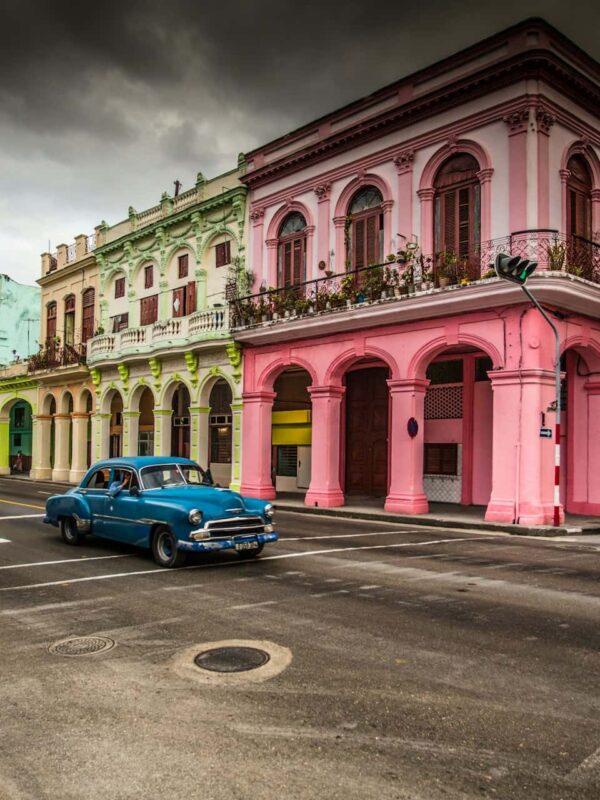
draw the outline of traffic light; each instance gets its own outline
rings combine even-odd
[[[512,256],[504,254],[497,254],[495,261],[495,270],[498,277],[523,285],[529,276],[534,272],[537,267],[537,262],[521,258],[517,256]]]

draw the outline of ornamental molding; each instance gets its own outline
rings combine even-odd
[[[413,170],[415,155],[414,149],[410,149],[401,152],[393,158],[393,162],[396,168],[398,174],[404,174]]]
[[[538,132],[543,133],[549,137],[551,129],[556,122],[556,117],[543,105],[541,104],[536,107],[535,112]]]
[[[515,110],[502,118],[509,130],[508,131],[509,136],[517,135],[526,132],[528,127],[530,112],[529,106],[525,106]]]
[[[318,202],[322,202],[326,201],[330,199],[331,187],[331,183],[327,182],[325,183],[320,183],[314,187],[314,191],[318,198]]]
[[[249,216],[254,225],[262,224],[265,212],[265,207],[256,207],[251,210]]]

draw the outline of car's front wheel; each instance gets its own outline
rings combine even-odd
[[[84,536],[78,529],[75,519],[71,517],[65,517],[60,520],[60,525],[61,537],[66,544],[73,545],[78,545],[83,541]]]
[[[186,560],[187,554],[183,551],[177,549],[177,539],[173,533],[166,527],[161,527],[155,531],[152,540],[152,551],[155,562],[160,566],[168,568],[175,568],[183,566]]]

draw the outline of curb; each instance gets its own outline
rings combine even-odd
[[[40,485],[59,486],[63,486],[71,488],[75,488],[77,484],[64,481],[54,481],[47,479],[35,479],[22,477],[18,477],[14,475],[2,475],[0,477],[4,480],[9,480],[26,485]]]
[[[392,523],[401,523],[416,526],[421,526],[501,532],[516,535],[551,537],[590,534],[600,534],[600,527],[590,528],[584,528],[573,526],[554,527],[546,525],[542,526],[524,526],[516,524],[502,523],[483,523],[476,520],[471,521],[453,520],[447,518],[400,515],[392,514],[385,512],[356,511],[333,508],[315,508],[275,501],[275,510],[320,516],[334,516],[351,519],[381,521]]]

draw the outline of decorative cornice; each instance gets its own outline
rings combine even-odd
[[[491,181],[494,172],[494,168],[489,168],[481,170],[477,173],[477,177],[482,185],[487,182]]]
[[[546,107],[541,104],[536,107],[535,112],[538,131],[548,136],[550,135],[550,131],[552,127],[556,122],[556,117],[550,113]]]
[[[255,226],[262,223],[264,217],[265,211],[264,207],[255,207],[249,212],[250,219]]]
[[[325,183],[320,183],[314,187],[314,191],[317,196],[319,203],[326,201],[330,199],[331,183],[327,182]]]

